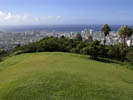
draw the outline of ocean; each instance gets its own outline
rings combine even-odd
[[[0,31],[13,32],[18,32],[33,31],[48,31],[53,32],[51,31],[62,32],[80,32],[84,29],[89,29],[87,30],[92,29],[95,31],[100,31],[100,30],[103,25],[28,25],[22,26],[18,25],[20,26],[0,26]],[[112,31],[116,31],[123,25],[110,25],[110,26],[112,30]],[[133,28],[132,24],[130,27],[131,27]]]

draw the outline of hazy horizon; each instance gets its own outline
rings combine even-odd
[[[103,25],[89,24],[91,25],[87,24],[85,24],[73,25],[75,24],[71,25],[73,24],[69,25],[71,24],[67,25],[62,24],[58,25],[20,25],[12,26],[14,25],[8,26],[0,26],[0,31],[9,32],[19,32],[34,31],[46,31],[53,32],[51,31],[62,32],[80,32],[84,29],[93,29],[95,31],[100,31],[100,30]],[[123,25],[110,25],[112,31],[116,31]],[[130,25],[131,28],[133,28],[133,25]]]

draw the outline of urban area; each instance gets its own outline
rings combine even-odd
[[[50,32],[40,31],[18,32],[0,32],[0,50],[4,50],[7,51],[15,47],[20,44],[21,45],[23,45],[38,41],[46,37],[52,37],[50,36],[56,37],[60,37],[65,36],[63,37],[73,39],[75,38],[77,33],[80,33],[82,37],[83,41],[87,41],[88,39],[97,40],[101,41],[102,44],[104,40],[104,33],[103,33],[100,31],[96,31],[92,29],[84,29],[80,32],[58,32],[54,31]],[[115,30],[114,32],[112,31],[107,38],[106,45],[114,45],[122,42],[122,40]],[[133,46],[133,36],[131,37],[126,41],[128,45],[129,46]]]

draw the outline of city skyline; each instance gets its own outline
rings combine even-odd
[[[14,0],[0,0],[0,25],[38,25],[57,24],[105,24],[103,23],[122,25],[120,24],[125,24],[132,25],[133,23],[132,5],[133,1],[131,0],[20,0],[22,1]]]

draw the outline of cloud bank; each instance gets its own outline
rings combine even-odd
[[[34,25],[49,24],[56,24],[60,23],[60,22],[62,18],[61,16],[41,16],[37,17],[30,15],[16,15],[10,12],[6,13],[2,11],[0,11],[0,25]]]

